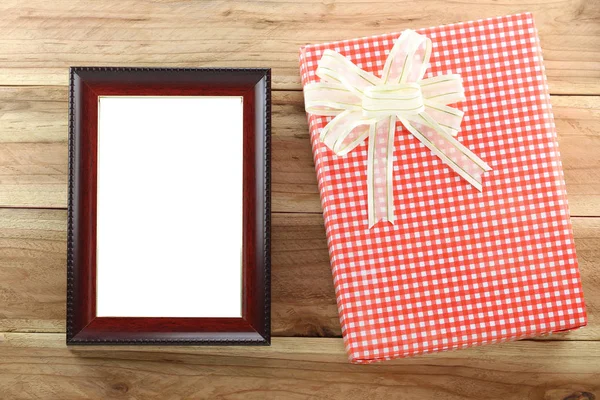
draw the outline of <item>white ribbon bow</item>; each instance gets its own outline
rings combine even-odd
[[[321,131],[320,140],[338,156],[344,156],[369,137],[367,172],[369,228],[382,218],[394,224],[393,171],[394,136],[396,129],[396,119],[445,163],[480,191],[482,190],[481,175],[492,168],[454,138],[460,129],[464,112],[446,105],[464,100],[465,96],[460,75],[450,74],[422,80],[428,66],[432,45],[430,39],[411,30],[405,30],[393,46],[386,61],[381,78],[363,70],[335,51],[325,50],[315,73],[322,81],[304,86],[305,106],[308,113],[324,116],[335,116]]]

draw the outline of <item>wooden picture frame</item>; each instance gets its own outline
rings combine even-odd
[[[70,71],[69,116],[69,164],[67,282],[67,344],[269,345],[270,339],[270,69],[72,67]],[[144,145],[155,137],[127,141],[127,129],[119,131],[122,137],[110,136],[98,126],[106,118],[110,109],[117,110],[123,107],[99,107],[113,97],[128,97],[138,99],[131,103],[144,107],[144,99],[152,98],[162,102],[171,97],[183,100],[218,98],[241,98],[239,119],[243,145],[239,146],[242,183],[239,187],[241,210],[223,210],[219,215],[238,215],[241,249],[231,249],[241,262],[239,316],[196,316],[193,298],[207,293],[191,290],[188,297],[181,297],[185,303],[173,306],[190,313],[181,316],[179,312],[154,315],[155,309],[148,305],[141,315],[114,315],[122,301],[134,306],[137,301],[111,287],[111,282],[135,291],[142,287],[154,297],[138,303],[147,305],[163,295],[163,288],[127,281],[132,279],[144,282],[147,275],[161,271],[155,281],[178,279],[182,282],[193,280],[185,276],[174,278],[169,273],[173,266],[166,262],[163,270],[144,268],[157,246],[121,257],[119,252],[110,253],[110,239],[97,244],[99,226],[120,227],[118,219],[107,225],[105,221],[117,218],[128,208],[133,212],[151,202],[142,198],[132,204],[129,198],[139,192],[129,188],[125,194],[112,187],[110,181],[99,189],[99,176],[117,165],[124,174],[132,164],[141,172],[138,154],[146,154]],[[203,188],[197,179],[205,174],[219,174],[229,170],[227,164],[211,168],[183,168],[174,170],[176,175],[186,174],[189,178],[181,190],[200,190],[204,196],[218,196],[219,187]],[[201,247],[189,264],[203,271],[217,271],[220,261],[202,264],[203,251]],[[229,229],[228,224],[193,224],[180,218],[182,226],[194,233],[198,230]],[[156,213],[165,213],[165,220],[174,223],[169,213],[183,208],[175,195],[173,203],[154,208]],[[165,232],[149,224],[146,228],[158,235],[169,235],[171,246],[177,246],[180,228]],[[99,137],[113,137],[105,143],[102,152],[120,151],[106,160],[99,155]],[[210,150],[225,157],[231,150],[224,145]],[[158,144],[173,148],[170,131]],[[118,268],[99,261],[98,254],[105,260],[117,260]],[[141,230],[129,222],[123,222],[123,229]],[[98,285],[98,271],[102,271],[102,281],[110,290]],[[206,281],[200,278],[197,282],[211,282],[211,272],[205,272]],[[214,138],[219,133],[212,130],[201,134]],[[99,300],[108,307],[98,315]],[[98,199],[101,199],[102,218],[98,220]],[[188,250],[173,247],[171,255]],[[178,147],[187,151],[203,146],[188,146]],[[180,123],[182,113],[175,110],[176,122]],[[176,284],[169,286],[170,293],[178,293]],[[235,188],[237,183],[223,182],[225,186]],[[125,236],[134,243],[139,236]],[[169,152],[176,161],[178,151]],[[236,224],[232,224],[232,238],[235,234]],[[169,192],[158,187],[156,193]],[[205,259],[215,260],[219,253]],[[114,295],[116,301],[104,301]],[[176,105],[168,109],[180,110]],[[210,120],[206,115],[200,121]],[[112,210],[103,204],[112,204]],[[118,165],[109,160],[118,160]]]

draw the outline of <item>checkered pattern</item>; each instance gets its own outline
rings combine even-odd
[[[318,141],[320,131],[331,118],[309,115],[309,123],[339,311],[346,347],[352,362],[362,363],[540,335],[586,325],[586,316],[556,134],[537,33],[530,13],[419,30],[433,41],[433,53],[426,77],[459,72],[463,77],[467,100],[456,106],[466,112],[458,139],[494,168],[483,176],[483,193],[479,192],[440,161],[398,123],[394,159],[394,192],[397,225],[381,221],[368,231],[366,162],[368,145],[364,143],[349,154],[340,158]],[[332,49],[344,55],[361,68],[380,76],[388,53],[400,33],[302,47],[300,58],[303,85],[319,80],[314,72],[324,49]]]

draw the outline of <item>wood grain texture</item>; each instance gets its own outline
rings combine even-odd
[[[67,172],[67,91],[65,87],[22,87],[16,88],[0,87],[0,131],[7,133],[0,136],[0,181],[5,189],[0,191],[0,206],[11,207],[39,207],[66,208]],[[272,126],[272,170],[273,212],[299,212],[320,213],[321,209],[302,95],[299,91],[275,91],[273,95]],[[557,126],[571,212],[575,216],[600,216],[600,109],[600,96],[553,96],[552,100]],[[32,139],[31,132],[36,134]]]
[[[21,331],[25,332],[42,331],[65,331],[66,303],[66,211],[42,210],[18,210],[0,209],[0,331]]]
[[[161,398],[284,399],[436,399],[450,400],[461,399],[528,399],[532,400],[593,399],[600,393],[600,374],[596,363],[600,355],[600,342],[539,342],[523,341],[391,361],[384,364],[361,366],[348,364],[341,339],[275,338],[270,348],[126,347],[113,348],[99,347],[65,349],[63,334],[6,334],[0,334],[0,392],[10,398],[145,398]],[[580,393],[590,397],[568,397]]]
[[[66,212],[62,210],[42,210],[0,209],[0,270],[0,331],[37,332],[64,332],[66,264]],[[272,332],[274,336],[327,336],[341,337],[322,216],[315,214],[274,214],[272,221],[272,301]],[[589,319],[589,325],[583,329],[547,337],[542,340],[600,340],[600,218],[573,218],[575,237]]]
[[[141,398],[302,399],[478,399],[581,400],[600,399],[600,217],[600,187],[600,2],[587,0],[423,0],[377,0],[238,1],[122,0],[81,1],[5,0],[0,3],[0,398],[21,399]],[[366,366],[349,365],[343,349],[319,199],[298,72],[298,48],[302,45],[515,13],[532,11],[539,31],[551,93],[570,96],[552,96],[572,215],[586,217],[573,219],[576,244],[590,324],[583,329],[549,337],[412,358]],[[220,66],[273,68],[273,148],[272,307],[273,335],[314,337],[275,337],[271,348],[125,347],[70,349],[64,347],[65,313],[67,141],[67,94],[68,66],[91,65],[185,67]]]
[[[273,1],[260,2],[244,1],[175,1],[111,0],[88,2],[83,0],[62,2],[7,0],[0,3],[0,85],[66,85],[68,66],[83,65],[200,67],[204,66],[273,67],[275,89],[299,89],[298,50],[301,45],[400,31],[407,28],[420,28],[529,11],[533,12],[540,35],[551,92],[567,94],[600,94],[600,4],[594,1],[560,0],[556,1],[534,0],[524,3],[519,0],[451,1],[435,0],[419,1],[415,0],[366,2],[347,0],[295,2]]]

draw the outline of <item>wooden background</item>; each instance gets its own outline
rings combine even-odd
[[[119,1],[3,0],[0,4],[0,399],[143,398],[301,399],[306,398],[413,399],[600,399],[600,0],[518,0],[401,0],[217,1]],[[571,333],[365,366],[348,365],[342,343],[299,79],[297,56],[301,44],[336,40],[521,12],[533,11],[540,34],[556,119],[589,317],[589,327]],[[256,66],[273,68],[273,344],[271,348],[208,348],[174,347],[65,348],[65,304],[67,153],[67,78],[70,65],[155,66]]]

